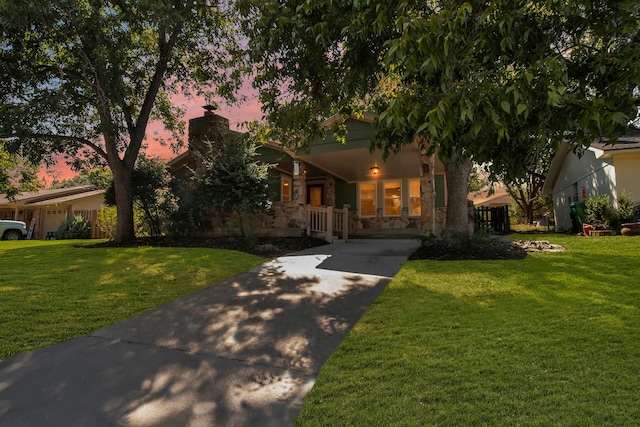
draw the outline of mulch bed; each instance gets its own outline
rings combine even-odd
[[[525,258],[528,252],[519,245],[504,239],[490,239],[479,244],[459,245],[452,244],[444,240],[440,240],[423,245],[412,254],[409,259],[414,260],[426,259],[433,260],[516,260]]]
[[[328,244],[325,240],[309,237],[255,237],[251,238],[233,237],[203,238],[181,238],[165,236],[158,237],[144,237],[122,243],[116,243],[112,241],[104,242],[82,247],[184,247],[215,248],[241,251],[268,258],[275,258],[289,253]],[[443,240],[436,240],[427,242],[410,256],[410,260],[428,259],[433,260],[493,260],[524,259],[534,246],[536,251],[558,250],[547,242],[517,241],[499,238],[492,238],[464,245],[455,245]]]
[[[289,253],[328,244],[325,240],[309,237],[255,237],[251,238],[233,237],[203,238],[198,237],[182,238],[164,236],[157,237],[144,237],[121,243],[110,241],[84,247],[182,247],[205,248],[214,248],[235,250],[253,254],[269,258],[275,258]]]

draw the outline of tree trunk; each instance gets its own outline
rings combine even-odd
[[[119,243],[126,241],[135,239],[133,207],[133,190],[130,173],[128,173],[124,165],[120,164],[116,167],[111,167],[113,175],[117,214],[117,220],[115,238],[114,240]]]
[[[468,185],[472,164],[471,160],[463,160],[454,155],[451,159],[441,159],[444,165],[447,190],[447,201],[446,222],[444,230],[444,237],[447,238],[456,233],[469,233],[468,202]]]

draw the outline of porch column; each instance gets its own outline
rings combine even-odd
[[[423,235],[428,235],[435,232],[435,154],[427,155],[425,150],[421,150],[420,157],[421,176],[420,181],[421,207],[421,231]]]
[[[306,176],[304,173],[305,168],[305,164],[298,160],[294,160],[293,182],[292,185],[292,201],[297,204],[306,205]]]
[[[293,227],[300,228],[308,231],[308,222],[306,204],[306,175],[304,174],[305,164],[297,160],[294,160],[292,187],[292,195],[289,214],[289,227]]]
[[[337,207],[335,204],[335,179],[332,175],[328,175],[325,180],[325,206],[332,206]]]

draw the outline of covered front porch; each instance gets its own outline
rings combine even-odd
[[[332,208],[338,212],[346,207],[348,211],[346,222],[349,235],[367,235],[400,234],[400,230],[407,230],[404,234],[418,235],[442,232],[444,225],[446,197],[445,190],[444,167],[435,155],[426,155],[416,143],[405,146],[400,152],[391,154],[385,159],[380,151],[371,152],[369,148],[374,135],[370,117],[347,120],[347,140],[344,144],[337,141],[329,131],[325,139],[315,141],[303,151],[293,152],[282,150],[285,154],[274,162],[274,172],[280,175],[280,202],[276,203],[274,227],[285,227],[295,222],[295,227],[308,228],[310,219],[306,213],[311,208]],[[269,148],[276,151],[281,148],[275,145]]]

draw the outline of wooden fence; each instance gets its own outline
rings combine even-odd
[[[91,239],[100,239],[107,238],[107,234],[99,229],[98,225],[98,210],[74,210],[73,213],[74,217],[78,215],[82,216],[89,224],[90,236]]]
[[[508,206],[502,206],[498,207],[478,207],[474,208],[474,220],[476,229],[480,229],[491,230],[498,233],[506,233],[510,232],[510,223]]]

